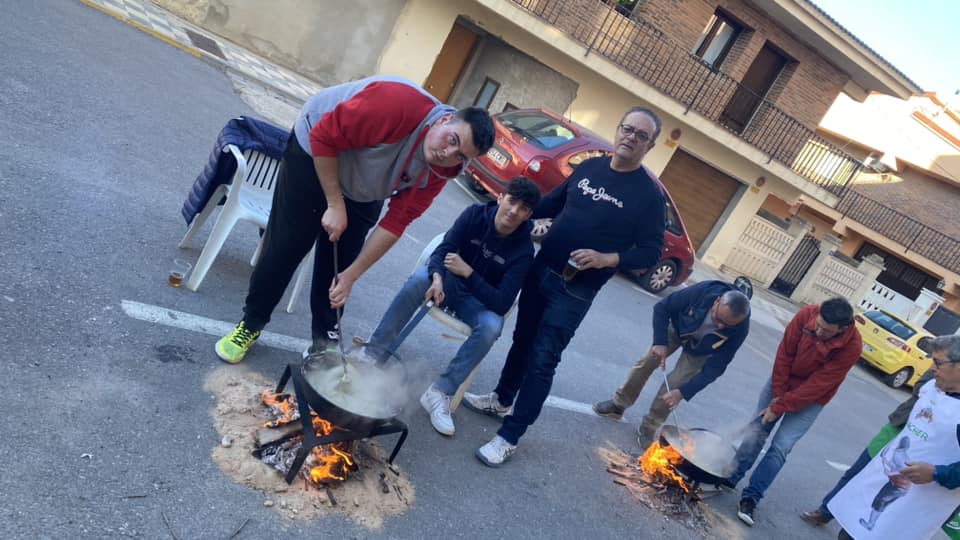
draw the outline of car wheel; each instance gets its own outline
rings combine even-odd
[[[531,233],[532,240],[540,241],[548,232],[552,224],[552,219],[548,218],[539,219],[533,220],[533,229]]]
[[[892,374],[885,376],[885,383],[894,388],[899,388],[906,384],[910,379],[914,371],[910,367],[905,367]]]
[[[653,293],[658,293],[664,290],[672,284],[677,275],[677,268],[675,262],[668,260],[662,260],[657,265],[642,276],[640,280],[640,286],[646,290]]]

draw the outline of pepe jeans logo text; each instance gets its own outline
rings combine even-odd
[[[604,187],[595,188],[590,186],[590,181],[587,177],[578,182],[577,187],[581,189],[584,196],[590,197],[593,201],[606,201],[613,204],[619,208],[623,208],[623,202],[606,192]]]

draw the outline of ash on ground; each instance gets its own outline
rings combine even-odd
[[[695,493],[691,495],[674,483],[665,483],[655,478],[651,478],[642,471],[639,462],[639,456],[631,456],[617,449],[599,448],[598,453],[606,465],[606,471],[613,475],[613,482],[622,486],[635,498],[645,506],[662,515],[669,520],[675,521],[707,538],[716,538],[710,529],[720,521],[715,512],[707,505],[702,502],[702,495]]]
[[[381,529],[385,516],[400,514],[415,503],[415,489],[401,470],[388,468],[385,452],[371,439],[356,443],[355,454],[359,467],[342,483],[328,487],[316,486],[298,476],[290,486],[285,481],[282,474],[252,455],[256,445],[254,434],[269,418],[260,396],[262,392],[275,386],[275,382],[242,366],[223,366],[209,375],[204,388],[215,396],[216,404],[211,413],[220,440],[231,440],[229,445],[220,444],[212,450],[212,459],[232,480],[265,493],[264,505],[274,508],[291,519],[311,519],[327,514],[340,513],[371,529]]]

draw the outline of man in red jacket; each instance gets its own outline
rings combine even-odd
[[[475,108],[459,110],[439,102],[416,84],[397,76],[377,76],[326,88],[310,98],[300,111],[281,161],[269,220],[263,240],[263,249],[252,274],[243,317],[238,326],[215,345],[216,354],[229,364],[241,361],[268,322],[299,263],[315,244],[315,255],[311,299],[313,348],[327,349],[338,337],[335,309],[344,305],[355,281],[395,244],[407,226],[425,211],[449,180],[460,174],[466,162],[492,147],[494,128],[486,110]],[[388,198],[390,202],[385,216],[380,220],[381,209]]]
[[[737,516],[748,525],[753,525],[755,507],[784,464],[787,456],[795,444],[809,429],[824,406],[832,399],[851,367],[857,362],[862,350],[862,342],[858,331],[853,324],[853,310],[847,299],[834,298],[824,302],[819,306],[806,306],[797,313],[785,329],[784,336],[778,348],[771,378],[765,385],[759,399],[755,418],[736,455],[737,469],[727,482],[728,487],[734,487],[753,465],[774,427],[779,426],[767,452],[750,477],[749,485],[742,491]]]

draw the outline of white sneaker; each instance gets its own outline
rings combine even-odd
[[[489,442],[478,449],[475,453],[476,457],[487,466],[492,467],[499,467],[513,455],[517,446],[509,443],[498,434]]]
[[[450,436],[454,436],[455,428],[450,409],[451,397],[441,392],[432,384],[420,397],[420,402],[423,407],[430,415],[431,423],[435,430],[443,435]]]
[[[465,392],[463,396],[463,403],[467,408],[479,413],[489,415],[498,418],[502,418],[508,415],[512,410],[512,406],[505,406],[501,404],[498,399],[498,395],[495,391],[488,394],[479,395]]]

